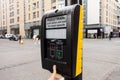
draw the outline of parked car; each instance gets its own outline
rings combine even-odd
[[[5,37],[6,36],[0,35],[0,39],[4,39]]]
[[[12,37],[13,34],[5,34],[5,38],[8,39],[11,37]]]
[[[9,40],[18,41],[18,37],[15,35],[11,35],[13,36],[9,37]]]

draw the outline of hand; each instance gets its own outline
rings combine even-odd
[[[56,69],[56,65],[54,65],[53,68],[53,72],[51,76],[48,80],[64,80],[64,78],[59,78],[61,79],[57,78],[56,77],[56,73],[57,73]]]

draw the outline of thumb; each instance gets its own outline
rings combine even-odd
[[[53,68],[53,72],[52,76],[54,77],[56,74],[56,65],[54,65]]]

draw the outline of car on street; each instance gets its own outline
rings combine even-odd
[[[16,41],[18,41],[18,37],[15,35],[11,35],[13,36],[9,37],[9,40]]]
[[[8,39],[11,37],[12,37],[13,34],[5,34],[5,38]]]
[[[0,35],[0,39],[4,39],[5,37],[6,36]]]

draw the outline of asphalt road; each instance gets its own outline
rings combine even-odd
[[[50,72],[46,70],[43,70],[41,66],[41,58],[40,49],[40,45],[35,45],[32,40],[24,40],[24,44],[23,45],[19,45],[18,42],[14,41],[4,40],[5,39],[0,39],[0,80],[46,80],[49,78],[50,74]],[[83,45],[83,80],[120,80],[120,39],[113,39],[110,41],[106,39],[85,39]]]

